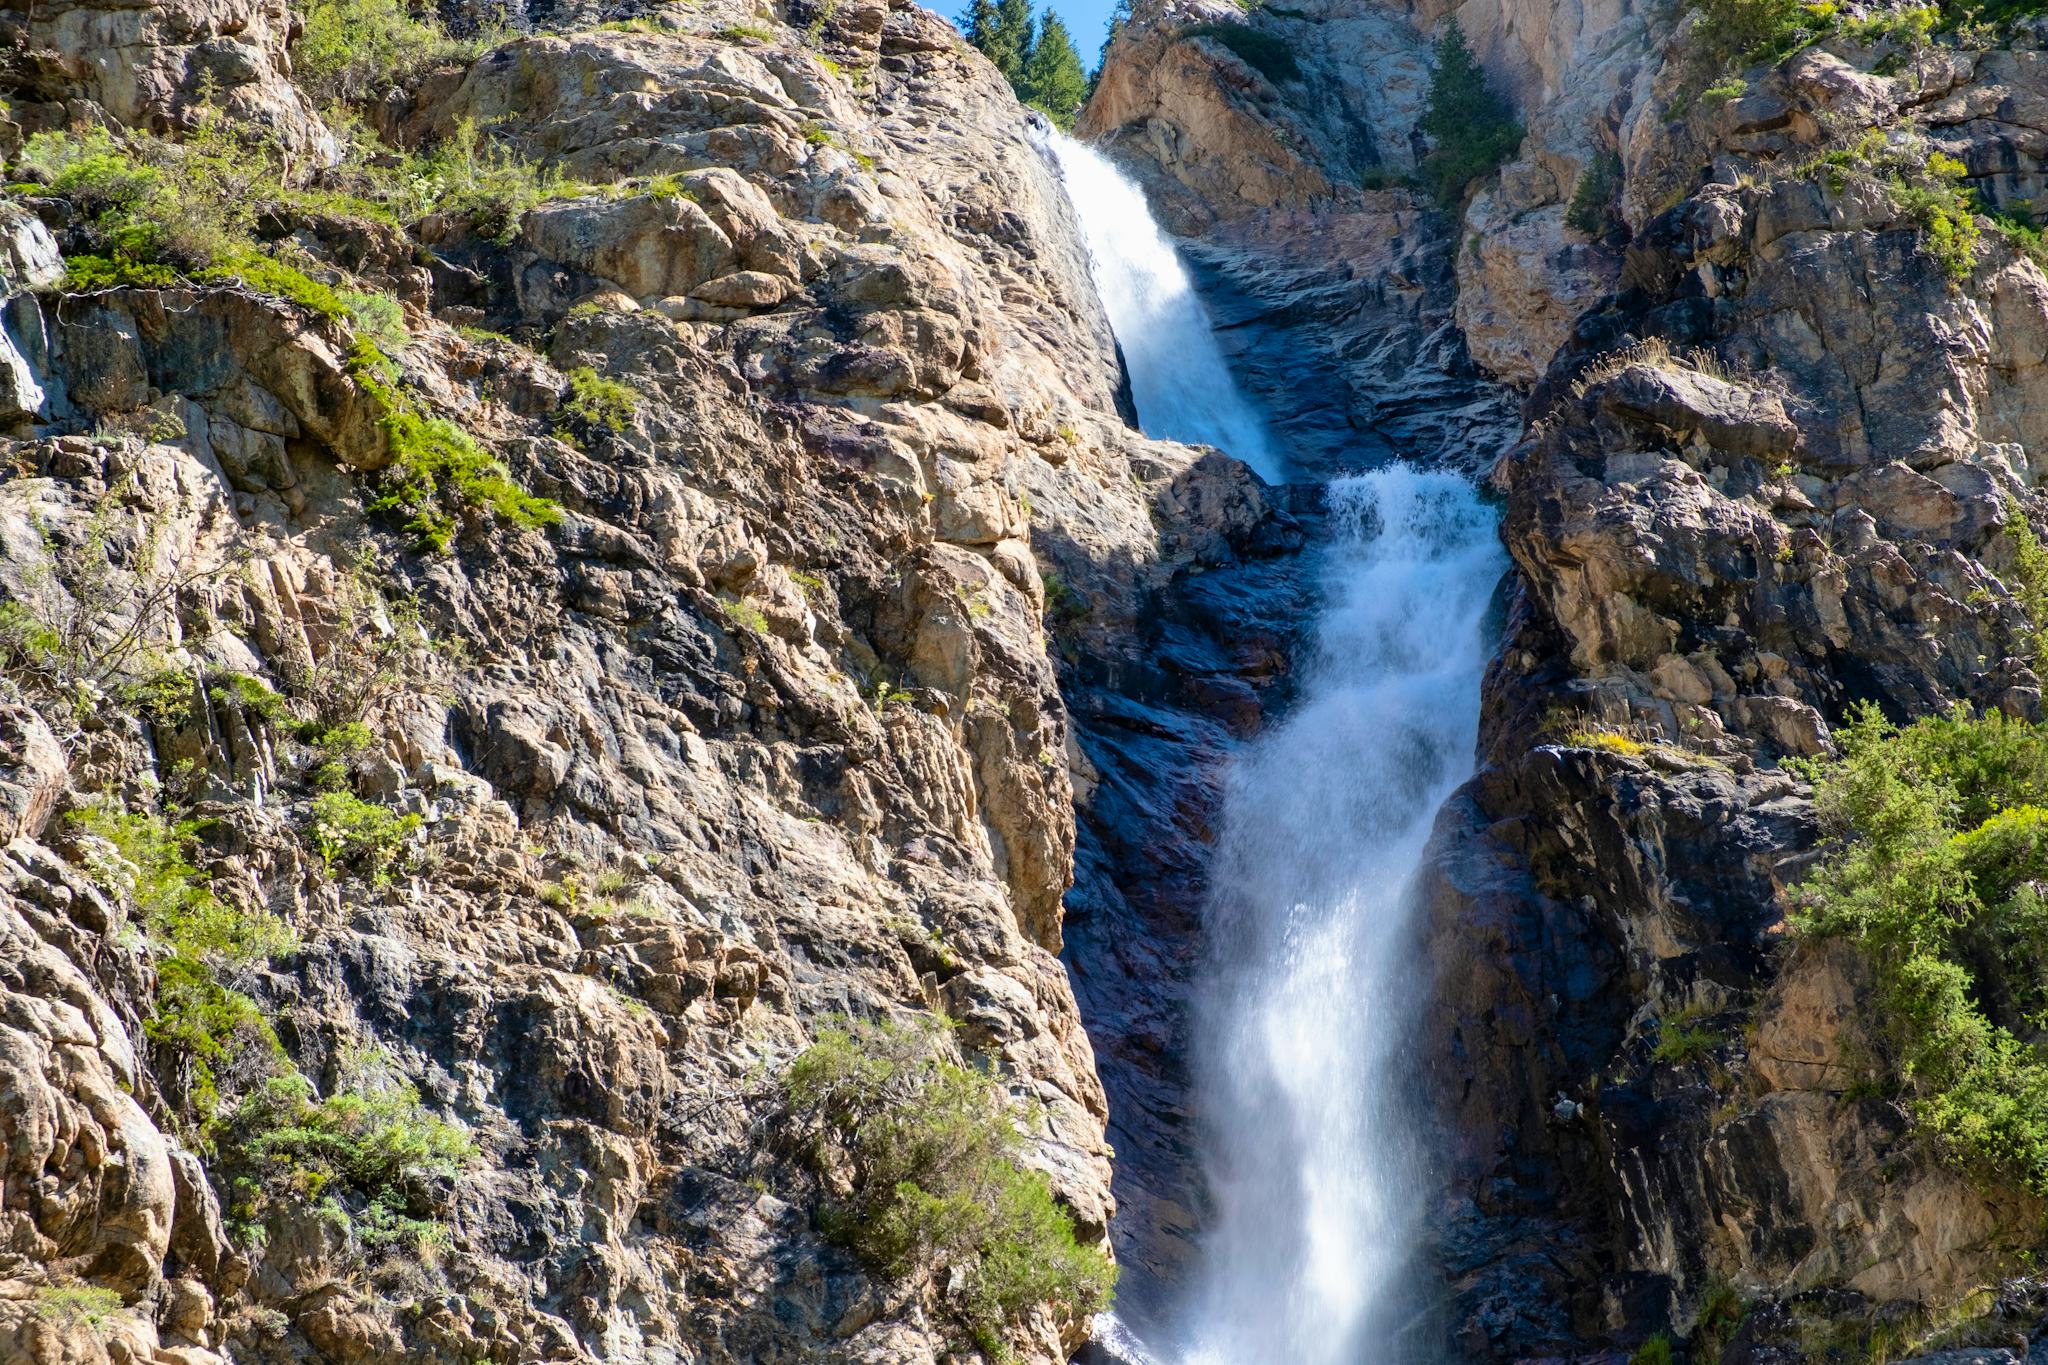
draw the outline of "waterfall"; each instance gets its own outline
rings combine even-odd
[[[1049,128],[1039,131],[1057,164],[1080,223],[1096,288],[1124,357],[1141,426],[1149,436],[1220,447],[1273,483],[1283,476],[1263,422],[1242,397],[1226,365],[1210,321],[1179,254],[1153,217],[1141,189],[1099,153]]]
[[[1133,1365],[1428,1365],[1437,1355],[1424,1311],[1428,1290],[1410,1276],[1433,1186],[1414,1108],[1420,1102],[1407,1043],[1426,988],[1415,937],[1415,878],[1437,809],[1473,768],[1488,602],[1505,565],[1492,512],[1468,481],[1452,473],[1393,463],[1325,486],[1329,531],[1320,559],[1322,603],[1291,714],[1238,752],[1227,776],[1205,923],[1207,965],[1198,984],[1193,1090],[1211,1206],[1201,1234],[1200,1264],[1173,1321],[1140,1344],[1122,1323],[1103,1323],[1102,1348]],[[1261,431],[1226,377],[1191,380],[1188,373],[1221,360],[1185,274],[1135,188],[1098,155],[1057,137],[1051,143],[1091,250],[1098,286],[1132,369],[1140,416],[1150,434],[1212,441],[1242,456],[1266,444],[1233,445],[1222,433]]]
[[[1332,537],[1324,562],[1324,602],[1298,702],[1288,718],[1241,752],[1229,775],[1205,921],[1210,968],[1201,989],[1196,1078],[1213,1212],[1204,1232],[1204,1259],[1186,1315],[1184,1356],[1189,1365],[1344,1365],[1428,1360],[1428,1341],[1402,1341],[1419,1316],[1406,1272],[1431,1185],[1412,1109],[1420,1099],[1405,1046],[1422,994],[1413,928],[1414,878],[1438,807],[1472,769],[1486,640],[1481,622],[1504,564],[1491,511],[1457,475],[1396,464],[1327,485]]]

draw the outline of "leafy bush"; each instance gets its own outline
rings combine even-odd
[[[1827,150],[1795,169],[1794,176],[1817,176],[1838,192],[1853,180],[1884,186],[1904,213],[1917,221],[1923,231],[1923,245],[1953,282],[1966,281],[1976,264],[1981,243],[1974,192],[1963,183],[1967,169],[1961,162],[1938,151],[1928,151],[1919,135],[1911,129],[1895,136],[1875,127],[1862,133],[1855,142]]]
[[[329,872],[338,866],[352,869],[379,887],[387,883],[397,866],[406,840],[421,826],[421,817],[413,813],[401,814],[387,807],[363,800],[344,790],[329,790],[314,798],[307,834]]]
[[[1655,1062],[1676,1066],[1687,1064],[1705,1058],[1725,1041],[1720,1034],[1691,1024],[1681,1019],[1672,1019],[1664,1022],[1651,1055]]]
[[[1453,18],[1436,44],[1434,66],[1425,112],[1418,126],[1434,143],[1417,168],[1421,178],[1442,205],[1455,207],[1473,181],[1489,174],[1515,154],[1524,133],[1507,101],[1495,90],[1472,52],[1459,23]]]
[[[380,495],[369,504],[372,511],[396,514],[426,549],[443,552],[453,540],[456,520],[446,505],[452,502],[477,507],[511,526],[535,530],[559,522],[562,509],[552,500],[529,493],[512,476],[509,470],[466,432],[446,419],[422,414],[396,386],[385,359],[368,342],[358,341],[349,363],[351,376],[379,404],[393,462],[383,475]]]
[[[1285,40],[1241,23],[1223,22],[1206,22],[1190,26],[1182,36],[1211,39],[1221,44],[1275,84],[1299,80],[1301,76],[1298,60]]]
[[[1811,4],[1804,0],[1696,0],[1693,10],[1699,16],[1690,36],[1694,60],[1704,69],[1725,74],[1728,67],[1775,63],[1831,31],[1835,27],[1837,6],[1827,0]]]
[[[569,396],[560,409],[561,415],[587,431],[602,431],[614,434],[622,433],[630,427],[640,400],[640,394],[629,385],[598,373],[590,366],[578,366],[567,373]]]
[[[255,1221],[276,1201],[318,1201],[341,1214],[369,1253],[422,1248],[446,1237],[425,1190],[426,1181],[458,1172],[476,1158],[477,1145],[466,1128],[429,1113],[414,1088],[386,1074],[380,1056],[352,1061],[340,1090],[324,1099],[315,1099],[311,1084],[296,1071],[274,1078],[243,1100],[227,1123],[235,1161],[245,1169],[235,1184],[238,1218]]]
[[[296,938],[285,923],[265,909],[240,910],[217,898],[185,852],[200,829],[195,822],[173,823],[154,813],[127,811],[105,804],[74,810],[71,822],[86,838],[85,863],[97,883],[131,902],[146,933],[161,947],[151,1017],[145,1024],[145,1035],[184,1060],[191,1072],[186,1091],[203,1127],[216,1115],[222,1071],[252,1052],[260,1064],[281,1052],[274,1033],[252,1000],[229,984],[240,970],[296,949]]]
[[[2023,200],[2004,211],[1994,211],[1989,214],[1994,226],[2017,254],[2024,256],[2044,271],[2048,271],[2048,236],[2035,220],[2031,202]]]
[[[2048,1196],[2048,1061],[2030,1039],[2048,1004],[2048,901],[2041,890],[2048,866],[2048,729],[1991,713],[1976,719],[1962,709],[1899,729],[1866,704],[1837,732],[1842,758],[1809,766],[1824,827],[1841,841],[1802,888],[1795,927],[1808,936],[1841,936],[1858,944],[1873,964],[1895,1050],[1895,1077],[1917,1122],[1945,1158],[1967,1169]]]
[[[769,621],[760,608],[750,601],[743,599],[720,598],[718,604],[731,621],[757,634],[766,634],[769,629]]]
[[[2027,624],[2019,650],[2038,667],[2048,657],[2048,547],[2044,547],[2034,532],[2026,513],[2017,500],[2009,497],[2006,504],[2006,535],[2011,544],[2014,563],[2011,590]]]
[[[292,52],[295,79],[319,101],[359,102],[394,84],[403,84],[435,66],[472,59],[484,44],[451,39],[432,17],[415,17],[404,0],[312,0],[304,9],[304,29]]]
[[[820,1224],[828,1236],[851,1247],[874,1269],[892,1275],[927,1273],[938,1283],[955,1271],[965,1280],[958,1311],[984,1346],[999,1342],[1002,1328],[1043,1302],[1083,1317],[1107,1304],[1114,1286],[1114,1267],[1098,1252],[1076,1242],[1071,1220],[1056,1204],[1044,1177],[1017,1164],[1022,1144],[1009,1103],[992,1079],[945,1056],[943,1038],[931,1025],[885,1025],[826,1030],[791,1066],[786,1081],[791,1110],[810,1135],[819,1169],[848,1171],[843,1192],[820,1207]]]

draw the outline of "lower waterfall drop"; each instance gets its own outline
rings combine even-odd
[[[1420,1365],[1431,1356],[1409,1271],[1431,1182],[1413,1110],[1421,1098],[1405,1048],[1427,989],[1413,931],[1414,881],[1439,806],[1472,771],[1486,642],[1483,620],[1504,564],[1491,510],[1461,476],[1396,464],[1331,482],[1324,491],[1333,527],[1312,654],[1292,713],[1238,755],[1228,777],[1205,923],[1209,968],[1199,988],[1195,1092],[1213,1211],[1202,1234],[1203,1258],[1179,1333],[1187,1365]]]
[[[1200,1238],[1200,1260],[1174,1320],[1143,1345],[1111,1317],[1098,1335],[1110,1355],[1141,1365],[1432,1365],[1424,1286],[1410,1274],[1431,1192],[1407,1044],[1427,989],[1414,926],[1415,878],[1438,807],[1473,770],[1489,601],[1506,564],[1492,511],[1463,477],[1398,463],[1331,481],[1324,490],[1331,536],[1322,556],[1322,607],[1290,714],[1236,755],[1227,778],[1205,921],[1207,968],[1198,983],[1192,1096],[1211,1207]],[[1095,280],[1130,370],[1139,416],[1149,435],[1217,444],[1272,478],[1279,464],[1259,419],[1237,393],[1185,271],[1136,187],[1095,151],[1047,134],[1090,251]]]

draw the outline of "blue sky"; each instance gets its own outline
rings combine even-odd
[[[1117,0],[1057,0],[1049,5],[1043,0],[1033,0],[1035,10],[1051,9],[1058,13],[1069,28],[1084,66],[1091,72],[1095,69],[1107,29],[1107,23]],[[957,24],[960,13],[966,9],[968,0],[919,0]]]
[[[1041,4],[1040,8],[1049,7],[1058,13],[1071,32],[1084,65],[1092,72],[1097,64],[1100,49],[1106,33],[1106,27],[1116,0],[1058,0],[1049,6]]]

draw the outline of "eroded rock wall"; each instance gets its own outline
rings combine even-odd
[[[399,298],[411,338],[392,377],[418,411],[460,424],[561,517],[525,531],[470,507],[435,553],[370,507],[396,438],[340,324],[234,284],[64,290],[55,257],[76,227],[47,199],[10,211],[11,472],[0,486],[0,578],[11,601],[53,611],[80,602],[83,565],[112,630],[146,612],[162,672],[254,680],[141,708],[107,677],[59,727],[16,702],[6,706],[0,1060],[6,1093],[0,1355],[34,1361],[398,1360],[919,1361],[973,1356],[942,1284],[874,1277],[813,1225],[814,1190],[779,1123],[782,1069],[831,1018],[935,1011],[1033,1118],[1026,1152],[1092,1245],[1112,1217],[1104,1100],[1059,952],[1074,843],[1074,784],[1099,781],[1074,738],[1046,628],[1048,574],[1107,654],[1175,575],[1255,554],[1275,516],[1241,466],[1130,432],[1115,408],[1121,375],[1059,190],[1003,80],[927,10],[844,3],[785,24],[710,5],[680,21],[517,37],[377,103],[374,120],[394,144],[429,145],[475,119],[510,153],[596,190],[554,197],[489,235],[452,214],[403,223],[284,217],[308,263]],[[444,1225],[432,1255],[383,1257],[311,1192],[252,1226],[227,1173],[250,1154],[208,1148],[192,1128],[192,1075],[149,1030],[162,950],[72,814],[103,798],[150,808],[162,790],[205,822],[192,856],[223,902],[277,913],[296,944],[237,978],[294,1065],[324,1092],[370,1064],[474,1136],[477,1156],[420,1198]],[[289,80],[284,13],[91,9],[25,14],[6,79],[26,132],[88,120],[176,135],[200,94],[317,158],[327,131]],[[349,780],[413,826],[382,876],[327,855],[312,782],[264,688],[316,709],[367,643],[416,629],[434,643],[400,685],[369,695]],[[629,416],[600,424],[572,414],[570,374],[587,368],[635,390]],[[1010,1332],[1024,1359],[1062,1359],[1086,1326],[1038,1310]]]

